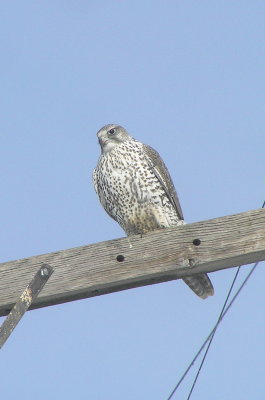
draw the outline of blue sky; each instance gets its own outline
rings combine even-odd
[[[1,262],[112,239],[125,236],[120,227],[105,214],[98,201],[92,185],[91,176],[100,152],[96,137],[97,130],[107,123],[120,123],[139,140],[156,148],[165,160],[176,186],[187,222],[193,222],[260,208],[264,199],[264,168],[265,32],[264,19],[265,5],[263,1],[161,1],[56,1],[12,1],[0,4],[1,93],[0,97],[1,229]],[[231,269],[212,274],[216,295],[205,301],[200,300],[180,281],[145,287],[42,309],[27,313],[2,350],[0,359],[1,395],[7,399],[33,397],[37,400],[50,398],[103,400],[108,399],[166,399],[217,318],[235,271]],[[258,269],[225,319],[217,334],[192,398],[197,399],[262,399],[264,394],[264,309],[264,262]],[[195,367],[172,399],[185,399],[196,371]],[[241,280],[250,268],[243,267],[240,276]]]

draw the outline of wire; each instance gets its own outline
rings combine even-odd
[[[258,262],[254,264],[254,265],[243,282],[222,314],[219,318],[217,322],[209,334],[196,354],[186,370],[171,393],[167,400],[170,400],[184,379],[202,351],[215,332],[218,326],[223,319],[241,291],[254,271],[257,266],[259,262]],[[233,286],[235,279],[235,277],[232,283]],[[238,269],[237,274],[238,272],[240,267],[238,267]],[[231,287],[232,290],[232,285]]]
[[[233,281],[230,288],[220,314],[217,321],[216,325],[211,333],[211,337],[210,339],[204,355],[198,370],[194,380],[190,391],[187,400],[191,399],[190,398],[196,383],[201,370],[205,360],[210,347],[216,332],[218,326],[222,318],[223,314],[225,310],[226,305],[228,301],[233,288],[237,278],[240,270],[240,266],[239,266],[233,279]]]

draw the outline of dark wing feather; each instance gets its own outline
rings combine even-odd
[[[178,196],[176,191],[172,180],[168,170],[165,164],[160,156],[158,152],[151,147],[147,145],[143,145],[143,150],[147,161],[149,165],[152,169],[157,178],[163,187],[170,201],[176,210],[180,219],[182,220],[184,219]]]

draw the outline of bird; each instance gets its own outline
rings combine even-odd
[[[96,167],[93,171],[93,184],[101,204],[109,216],[119,224],[128,236],[141,234],[141,236],[151,231],[185,224],[184,218],[177,193],[167,167],[157,151],[150,146],[142,143],[133,138],[122,126],[115,124],[109,124],[102,127],[97,133],[99,144],[101,148],[101,154]],[[183,278],[184,282],[201,298],[204,299],[214,294],[214,289],[207,274],[198,274]]]

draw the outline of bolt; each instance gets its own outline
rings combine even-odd
[[[49,275],[49,271],[47,267],[42,267],[40,272],[41,274],[41,276],[45,277],[43,276],[48,276]]]

